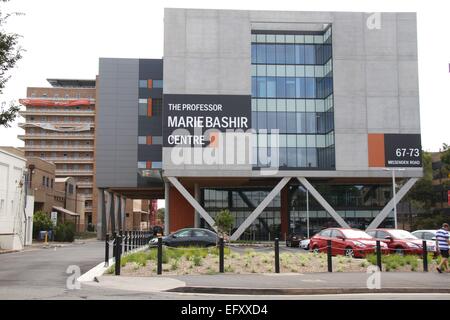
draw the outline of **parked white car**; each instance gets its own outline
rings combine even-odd
[[[435,242],[432,246],[431,243],[431,241],[435,241],[436,239],[436,234],[437,230],[417,230],[411,233],[413,234],[413,235],[422,240],[427,240],[428,246],[427,250],[432,252],[436,251]]]
[[[299,245],[302,249],[307,250],[309,250],[310,239],[303,239],[305,240],[301,240]]]

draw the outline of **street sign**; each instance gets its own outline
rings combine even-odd
[[[57,224],[57,212],[53,211],[51,213],[51,219],[52,221],[54,226],[58,225]]]

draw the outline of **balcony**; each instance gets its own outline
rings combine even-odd
[[[60,132],[62,133],[46,134],[34,134],[18,135],[18,138],[22,140],[35,140],[39,139],[39,140],[43,139],[45,140],[49,139],[52,140],[56,139],[73,140],[93,140],[95,136],[94,134],[82,134],[66,133]]]
[[[87,200],[92,200],[92,194],[84,194],[84,199]]]
[[[92,158],[87,157],[83,158],[77,157],[79,158],[61,157],[43,157],[44,160],[49,161],[55,163],[92,163],[94,162],[94,158],[90,157]]]
[[[91,116],[91,117],[95,115],[95,110],[85,110],[70,108],[65,109],[49,108],[32,108],[34,109],[29,109],[21,111],[18,112],[22,116],[39,116],[43,115],[48,116],[46,115],[67,116]]]
[[[93,182],[86,182],[80,181],[78,182],[77,183],[77,187],[80,188],[93,188]]]
[[[68,152],[73,151],[94,151],[94,146],[92,145],[39,145],[26,145],[24,148],[25,151],[64,151]]]
[[[61,121],[46,121],[28,120],[30,121],[18,123],[18,126],[22,128],[27,127],[40,127],[43,125],[53,125],[62,127],[67,126],[85,126],[89,125],[90,129],[94,127],[94,122],[92,121],[81,122],[81,121],[77,122]],[[46,130],[50,130],[52,129],[48,129]]]
[[[56,169],[55,171],[55,175],[60,176],[80,176],[93,175],[93,170],[79,169]]]
[[[85,212],[92,212],[92,206],[85,206]]]

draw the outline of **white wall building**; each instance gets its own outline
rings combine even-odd
[[[33,197],[26,195],[25,180],[24,176],[26,168],[26,159],[14,153],[0,149],[0,249],[13,250],[22,250],[24,245],[31,244],[32,232],[33,201]]]

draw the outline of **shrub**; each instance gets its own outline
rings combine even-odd
[[[33,216],[33,238],[37,239],[40,231],[48,231],[53,229],[53,225],[52,221],[48,215],[48,214],[42,211],[37,211]]]
[[[66,222],[60,224],[56,226],[55,231],[55,241],[66,242],[72,242],[74,241],[75,231],[75,224],[71,222]]]
[[[225,235],[229,234],[234,222],[234,218],[233,216],[228,209],[224,209],[217,214],[215,218],[215,225],[220,233],[224,235]]]
[[[201,266],[202,262],[202,257],[200,256],[193,256],[193,262],[195,266]]]

